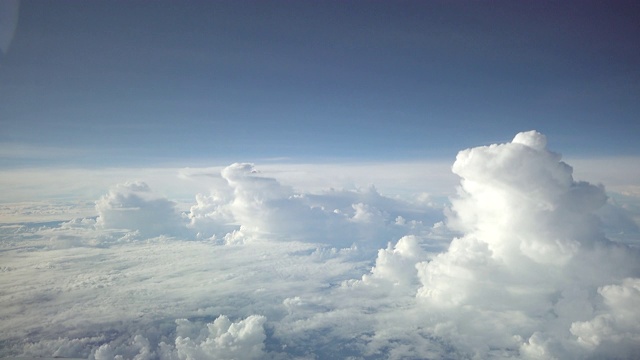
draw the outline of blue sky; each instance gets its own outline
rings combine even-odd
[[[393,2],[337,1],[263,1],[131,2],[21,1],[16,33],[0,67],[0,142],[2,166],[57,164],[92,166],[207,160],[237,161],[284,157],[299,161],[334,160],[452,159],[461,148],[509,140],[519,131],[535,129],[547,134],[552,149],[570,156],[639,156],[640,64],[640,6],[633,2],[537,1],[512,2],[412,1]]]

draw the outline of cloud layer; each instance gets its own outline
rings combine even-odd
[[[60,222],[2,225],[1,284],[1,356],[59,356],[101,359],[231,359],[235,358],[308,359],[318,358],[389,359],[411,358],[546,359],[632,359],[640,350],[640,257],[632,212],[607,199],[603,186],[573,180],[573,169],[547,148],[545,136],[532,130],[518,134],[508,143],[461,150],[451,170],[461,179],[458,191],[446,209],[424,196],[398,197],[383,194],[373,186],[363,188],[310,190],[289,186],[250,163],[234,163],[214,175],[210,191],[197,194],[190,208],[181,212],[174,201],[153,192],[145,182],[129,182],[114,186],[95,202],[97,217]],[[606,238],[604,230],[623,223],[627,233],[624,243]]]

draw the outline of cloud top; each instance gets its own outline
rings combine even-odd
[[[512,143],[516,143],[525,145],[539,151],[545,150],[547,145],[547,141],[546,136],[534,130],[525,132],[521,132],[516,135],[512,141]]]

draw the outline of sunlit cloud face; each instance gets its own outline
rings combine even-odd
[[[117,186],[96,202],[96,210],[98,214],[96,225],[101,228],[108,229],[125,229],[139,231],[143,237],[163,235],[175,235],[179,229],[183,228],[182,219],[176,208],[175,203],[152,193],[148,185],[142,182],[129,182]]]
[[[452,212],[448,219],[449,226],[466,234],[453,240],[447,252],[438,255],[433,261],[417,264],[421,285],[416,296],[430,309],[452,314],[446,319],[455,325],[450,336],[457,336],[460,327],[467,329],[467,336],[473,336],[478,343],[464,345],[477,352],[482,344],[515,351],[522,356],[569,358],[583,358],[592,350],[584,347],[584,339],[571,330],[579,327],[580,322],[611,310],[597,308],[604,298],[593,295],[595,291],[602,292],[614,278],[616,285],[627,276],[638,276],[638,251],[625,251],[605,238],[600,229],[594,211],[605,204],[606,198],[603,188],[573,180],[571,167],[560,160],[560,156],[546,150],[546,137],[536,132],[519,133],[511,143],[470,149],[459,153],[452,170],[462,178],[459,196],[452,200]],[[478,324],[498,321],[500,330],[485,331]],[[609,331],[596,327],[589,329],[595,333]],[[489,357],[489,349],[478,352]]]
[[[612,358],[633,359],[640,349],[640,257],[634,207],[623,208],[607,197],[605,187],[574,179],[573,167],[547,148],[546,137],[536,131],[518,133],[511,142],[471,148],[459,152],[451,171],[460,178],[457,192],[446,206],[421,192],[394,196],[373,186],[334,188],[317,186],[321,176],[310,175],[307,190],[302,172],[271,164],[265,172],[259,164],[235,163],[222,168],[181,169],[179,179],[196,190],[189,205],[183,207],[143,181],[119,182],[94,200],[94,216],[44,223],[5,223],[1,228],[0,303],[2,356],[51,357],[55,356],[100,359],[235,359],[368,358],[593,359]],[[627,232],[622,243],[608,236],[621,223]]]

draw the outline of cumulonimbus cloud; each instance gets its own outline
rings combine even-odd
[[[605,325],[601,319],[616,319],[617,310],[611,299],[612,293],[629,293],[627,301],[640,302],[640,296],[624,289],[633,289],[634,280],[623,279],[639,275],[640,257],[637,252],[604,238],[594,211],[605,204],[606,198],[603,187],[573,180],[571,166],[561,161],[560,156],[546,149],[546,138],[537,131],[518,133],[511,143],[473,148],[459,152],[452,169],[461,179],[459,194],[453,201],[447,225],[465,234],[453,240],[448,250],[429,261],[416,264],[422,286],[417,290],[417,298],[428,309],[449,314],[447,321],[454,325],[448,337],[463,336],[475,339],[467,349],[483,349],[483,343],[491,348],[516,349],[525,355],[542,358],[583,358],[600,346],[610,346],[615,341],[618,347],[632,346],[636,351],[640,343],[628,340],[639,335],[625,335],[631,328],[622,326],[617,336],[603,336],[617,331],[615,320]],[[482,330],[481,323],[491,324],[497,321],[502,332]],[[478,355],[485,358],[488,354],[480,351]]]

